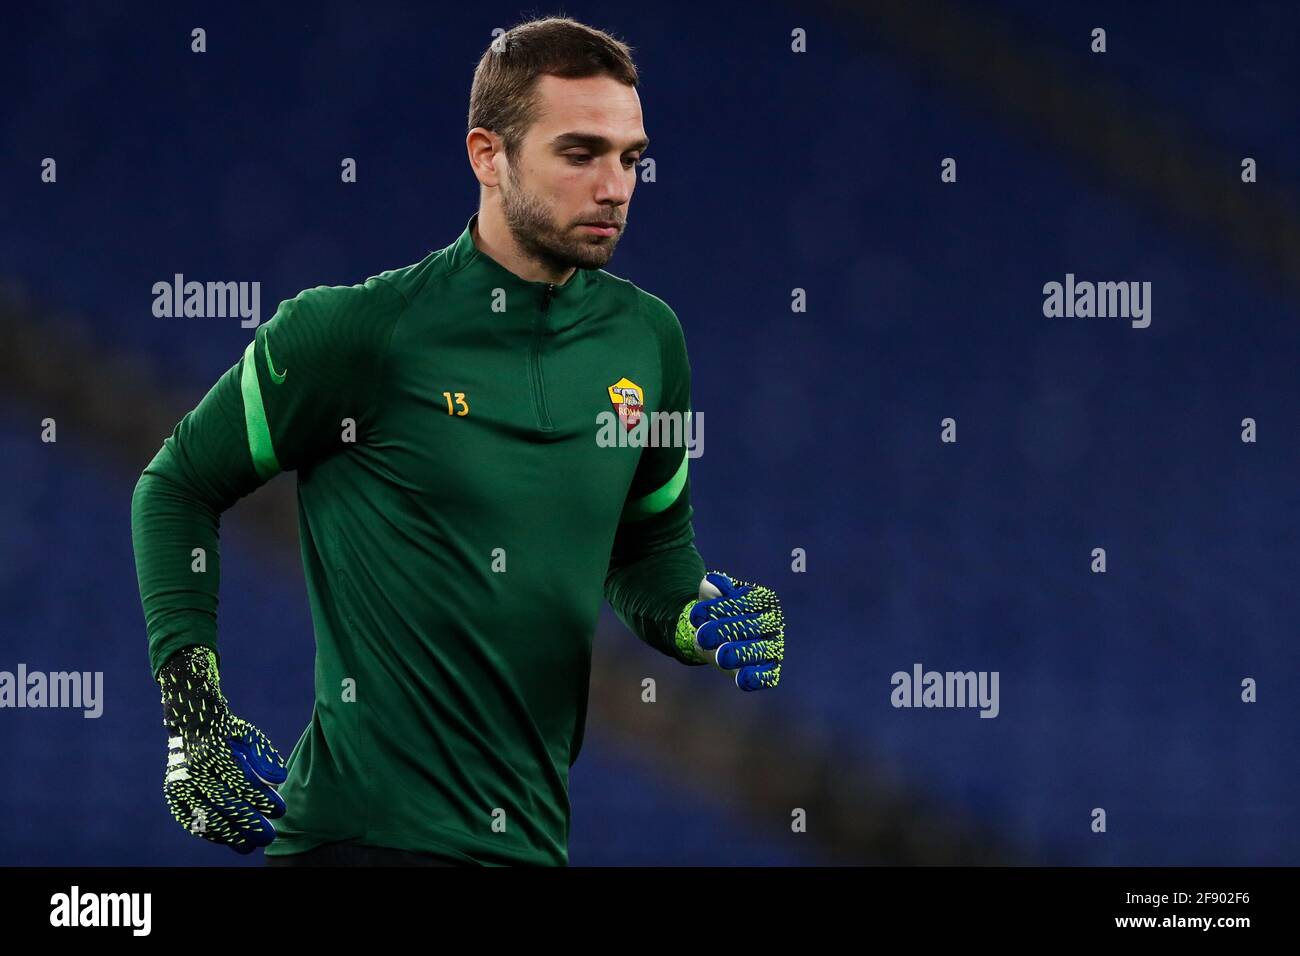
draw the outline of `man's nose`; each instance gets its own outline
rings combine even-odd
[[[603,204],[619,205],[629,201],[634,184],[633,177],[629,177],[620,157],[615,155],[611,162],[604,162],[601,166],[601,174],[597,187],[596,200]]]

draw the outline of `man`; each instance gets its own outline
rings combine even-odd
[[[624,229],[645,137],[633,63],[625,44],[569,19],[549,18],[514,27],[485,52],[474,75],[466,146],[481,203],[458,240],[421,261],[350,287],[316,287],[282,303],[238,361],[186,417],[143,473],[133,497],[133,538],[154,674],[161,684],[170,749],[164,790],[172,813],[188,830],[246,853],[265,845],[268,862],[566,864],[569,821],[568,769],[579,754],[585,722],[592,638],[602,597],[644,642],[686,664],[715,663],[749,691],[778,684],[784,644],[782,611],[772,590],[705,571],[694,545],[685,442],[643,445],[606,439],[656,413],[690,414],[689,367],[680,323],[663,301],[602,270]],[[301,544],[317,646],[313,716],[285,765],[263,733],[230,712],[220,688],[215,627],[218,574],[192,571],[194,548],[216,559],[219,514],[280,471],[297,469]]]

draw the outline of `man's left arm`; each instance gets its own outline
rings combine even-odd
[[[661,299],[642,296],[646,317],[660,342],[664,399],[653,403],[657,410],[677,413],[682,418],[658,434],[675,436],[676,442],[645,447],[617,530],[605,585],[605,596],[620,619],[643,641],[665,654],[690,665],[713,663],[735,674],[736,684],[747,691],[777,686],[784,647],[784,622],[779,602],[770,588],[735,580],[720,572],[705,573],[705,565],[694,544],[687,439],[692,435],[697,448],[702,441],[702,428],[691,428],[690,372],[682,329],[676,316]]]
[[[698,596],[701,579],[706,575],[703,561],[695,546],[686,465],[686,449],[681,447],[681,477],[658,488],[658,510],[651,511],[656,502],[653,494],[629,498],[616,534],[605,584],[605,596],[619,618],[643,641],[666,655],[691,665],[707,662],[676,643],[677,624],[684,607]]]

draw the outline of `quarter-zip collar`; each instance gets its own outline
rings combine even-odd
[[[507,291],[508,296],[511,292],[522,293],[531,302],[544,310],[554,303],[566,304],[581,297],[589,280],[589,270],[577,267],[565,283],[557,284],[544,281],[527,280],[515,274],[478,248],[473,239],[473,231],[479,215],[476,211],[469,219],[462,234],[450,248],[449,264],[454,273],[463,269],[476,270]]]

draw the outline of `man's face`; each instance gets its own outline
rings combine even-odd
[[[647,144],[637,90],[605,75],[571,80],[544,74],[537,82],[539,111],[515,158],[509,162],[501,181],[501,200],[505,220],[521,250],[556,270],[603,267],[609,261],[625,226],[628,207],[637,177],[637,164]],[[604,228],[593,228],[588,224],[603,224]]]

